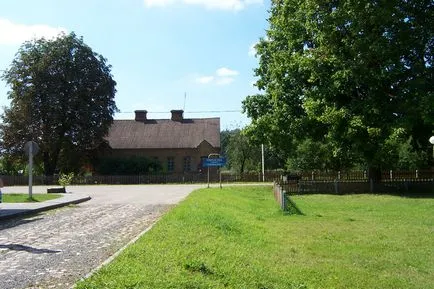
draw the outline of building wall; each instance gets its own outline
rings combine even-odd
[[[112,156],[121,157],[137,156],[144,157],[157,160],[162,166],[166,170],[168,170],[168,158],[173,158],[174,163],[173,172],[181,173],[185,171],[184,166],[184,159],[189,156],[190,160],[190,171],[195,172],[200,169],[201,159],[202,157],[206,157],[212,153],[219,153],[220,149],[218,148],[214,148],[207,143],[208,142],[203,142],[198,148],[180,149],[123,149],[111,150],[108,155]]]

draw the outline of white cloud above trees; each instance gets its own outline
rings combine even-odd
[[[256,42],[252,44],[251,45],[249,48],[249,50],[248,55],[254,57],[255,57],[257,52],[256,47],[256,45],[259,43],[257,42]]]
[[[26,41],[30,40],[34,38],[41,38],[43,37],[49,39],[54,38],[62,32],[67,32],[66,28],[60,27],[53,27],[48,25],[42,24],[29,25],[23,24],[15,23],[7,19],[0,18],[0,45],[19,45]]]
[[[232,70],[225,67],[223,67],[218,69],[217,68],[216,74],[217,76],[222,77],[233,77],[238,75],[239,73],[238,71]]]
[[[221,67],[215,71],[214,75],[208,75],[196,77],[195,82],[202,84],[226,85],[230,84],[234,82],[237,75],[238,77],[239,73],[240,72],[225,67]]]
[[[163,7],[171,5],[177,3],[188,5],[194,5],[201,6],[207,9],[214,10],[212,9],[219,10],[237,11],[245,9],[248,6],[254,4],[262,4],[264,0],[144,0],[146,7]]]

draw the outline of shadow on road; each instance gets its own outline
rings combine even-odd
[[[7,249],[15,251],[25,251],[34,254],[50,254],[62,252],[57,250],[43,249],[34,248],[32,247],[19,244],[8,244],[2,245],[4,244],[0,244],[0,249]]]
[[[39,218],[35,218],[29,219],[28,215],[27,218],[20,218],[18,217],[7,220],[0,221],[0,231],[4,229],[7,229],[22,225],[34,222],[45,219],[41,217]]]

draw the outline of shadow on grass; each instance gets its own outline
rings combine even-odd
[[[417,199],[424,198],[428,198],[433,199],[434,197],[434,188],[432,192],[399,192],[401,191],[384,193],[379,193],[379,195],[386,195],[397,196],[407,198],[413,198]]]
[[[299,208],[296,204],[290,197],[288,194],[285,194],[285,213],[289,215],[305,215]]]

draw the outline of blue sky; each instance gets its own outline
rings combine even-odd
[[[188,118],[207,117],[221,117],[221,129],[231,129],[244,126],[249,123],[249,119],[241,113],[241,102],[246,96],[257,92],[253,85],[255,80],[253,70],[258,64],[252,47],[260,38],[265,36],[270,0],[80,0],[72,1],[50,0],[17,0],[0,2],[0,70],[6,69],[11,63],[16,52],[23,42],[36,36],[50,38],[62,31],[77,33],[96,52],[104,56],[112,66],[112,73],[117,84],[116,104],[122,113],[116,114],[117,119],[133,119],[133,110],[146,109],[150,118],[169,118],[171,109],[185,109],[184,116]],[[7,92],[9,88],[4,81],[0,81],[0,106],[8,106]]]

